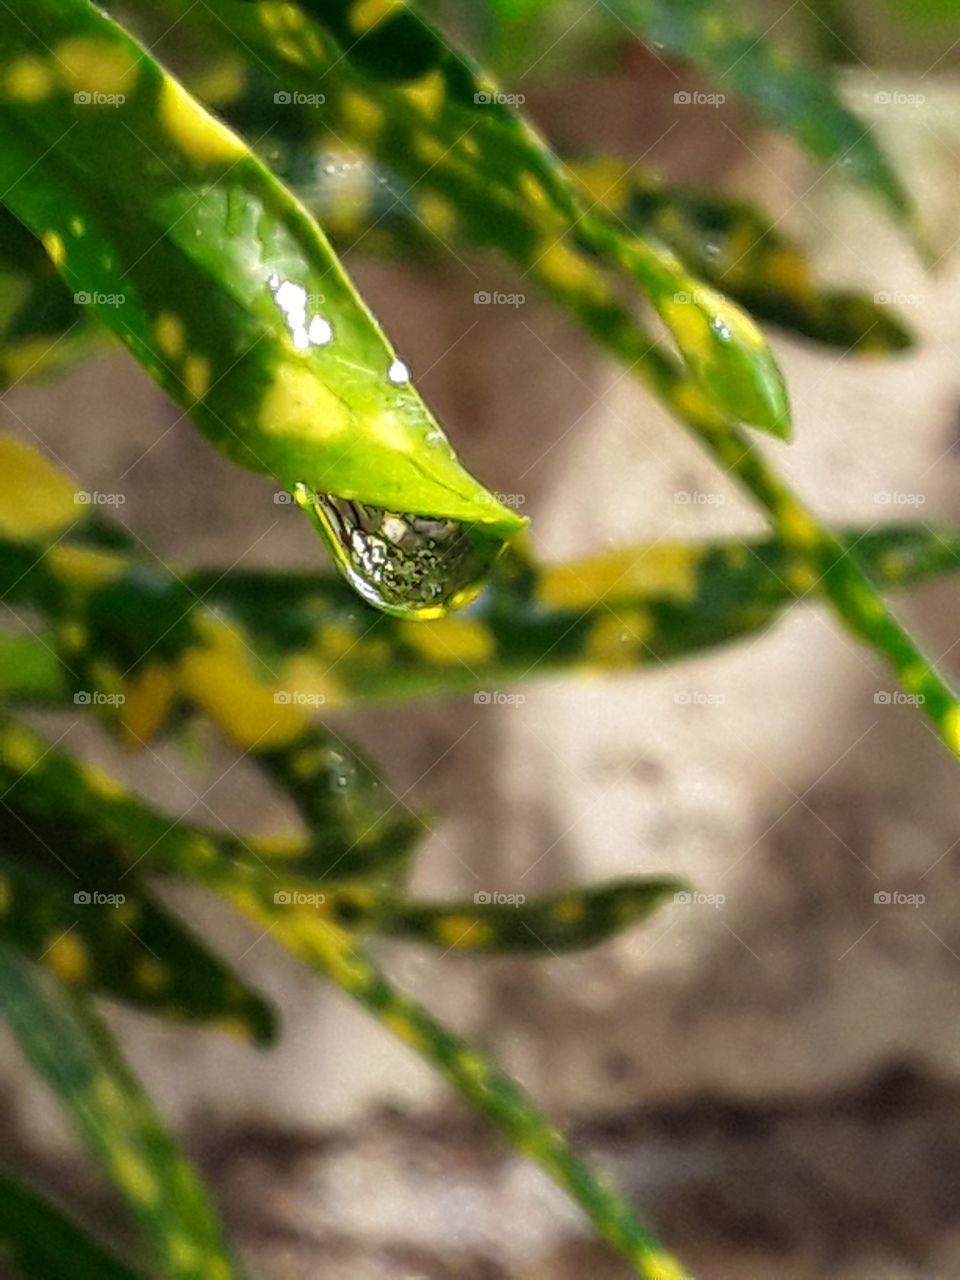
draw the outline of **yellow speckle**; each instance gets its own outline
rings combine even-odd
[[[357,0],[351,11],[349,20],[352,30],[359,35],[363,34],[375,28],[404,7],[405,0]]]
[[[61,236],[55,232],[42,233],[41,240],[52,263],[59,269],[65,261],[65,249]]]
[[[625,549],[547,568],[540,581],[539,596],[544,604],[560,608],[588,608],[602,601],[608,603],[667,597],[687,603],[695,597],[697,583],[697,572],[704,553],[693,546],[677,543],[662,543],[649,546]]]
[[[952,751],[960,756],[960,707],[953,707],[944,716],[941,730],[945,741]]]
[[[131,746],[139,747],[150,741],[166,721],[176,690],[175,675],[169,666],[161,663],[150,663],[124,682],[125,701],[120,710],[120,719]]]
[[[47,561],[56,576],[69,584],[85,589],[97,588],[118,579],[127,568],[129,563],[126,557],[119,554],[84,547],[61,545],[53,548],[48,554]]]
[[[175,1268],[178,1274],[193,1272],[199,1274],[202,1269],[206,1273],[205,1259],[195,1244],[188,1238],[178,1235],[173,1235],[169,1243],[169,1259],[171,1268]]]
[[[385,118],[383,109],[370,97],[349,88],[343,92],[340,99],[340,110],[344,121],[357,136],[364,138],[375,136],[383,127]]]
[[[414,1021],[401,1011],[397,1010],[382,1015],[381,1021],[393,1034],[406,1043],[416,1048],[421,1048],[424,1043],[424,1039]]]
[[[562,241],[556,241],[545,246],[533,268],[534,273],[548,285],[564,294],[599,300],[607,296],[607,290],[597,269],[585,258]]]
[[[806,512],[792,504],[787,504],[777,513],[776,520],[781,535],[787,543],[807,547],[816,546],[820,540],[820,533],[814,520]]]
[[[651,632],[651,625],[648,615],[641,610],[631,609],[624,612],[603,616],[597,621],[589,635],[583,653],[583,660],[590,665],[596,664],[603,667],[633,667],[642,653],[642,646]]]
[[[154,337],[158,348],[163,355],[172,360],[179,359],[184,349],[185,331],[183,321],[179,316],[169,312],[162,312],[158,316],[153,326]]]
[[[89,977],[89,955],[85,943],[73,933],[67,933],[55,938],[49,945],[44,957],[48,965],[62,981],[71,984],[79,984]]]
[[[562,923],[574,923],[581,920],[585,914],[585,905],[583,899],[579,897],[570,897],[559,901],[554,905],[553,912],[556,919]]]
[[[802,257],[795,251],[781,246],[769,253],[765,260],[765,269],[770,282],[782,289],[790,296],[808,301],[814,296],[814,289],[809,270]]]
[[[80,237],[84,234],[86,227],[84,220],[78,216],[72,216],[69,221],[69,229],[72,235],[76,237]]]
[[[12,438],[0,436],[0,536],[27,540],[55,534],[80,517],[84,510],[75,503],[75,486],[36,450]]]
[[[17,726],[10,726],[4,730],[0,736],[0,751],[5,762],[14,769],[20,772],[25,772],[34,766],[42,756],[44,750],[33,735]]]
[[[190,83],[199,98],[213,105],[227,105],[233,103],[243,95],[247,82],[247,67],[243,59],[239,57],[228,56],[217,65],[203,72]]]
[[[136,965],[135,974],[136,983],[142,990],[151,994],[158,994],[167,984],[169,976],[167,968],[159,961],[147,956]]]
[[[183,381],[187,389],[196,400],[202,399],[209,387],[211,375],[210,362],[205,358],[191,354],[184,362]]]
[[[121,1148],[112,1150],[110,1157],[115,1178],[129,1196],[142,1205],[153,1205],[159,1200],[159,1191],[150,1168],[136,1152],[128,1149]]]
[[[432,70],[420,79],[405,86],[403,91],[405,96],[429,119],[436,119],[441,113],[446,95],[446,84],[442,71]]]
[[[790,565],[785,575],[787,584],[793,591],[799,595],[807,594],[815,590],[821,580],[822,575],[815,567],[808,562],[802,561]]]
[[[478,1054],[470,1050],[464,1050],[458,1055],[457,1064],[462,1075],[466,1077],[474,1086],[485,1089],[489,1087],[491,1076],[490,1068],[485,1060]]]
[[[350,424],[350,415],[344,404],[307,368],[282,364],[260,403],[259,424],[263,431],[280,436],[288,433],[299,438],[304,430],[328,436],[346,431]]]
[[[189,160],[202,164],[230,164],[249,154],[242,140],[223,124],[204,110],[177,81],[169,77],[164,84],[159,105],[160,120],[170,138]]]
[[[9,97],[22,102],[33,103],[41,101],[49,95],[54,83],[54,76],[50,65],[42,59],[30,56],[23,56],[12,61],[6,72],[3,83]]]
[[[684,383],[674,389],[671,398],[674,409],[681,418],[709,428],[726,428],[725,420],[713,407],[710,401],[700,389],[689,383]]]
[[[109,95],[130,92],[136,82],[138,65],[141,55],[134,49],[129,49],[118,42],[85,37],[63,40],[54,51],[61,78],[68,88],[75,91]]]
[[[418,205],[419,214],[426,226],[439,237],[443,238],[453,234],[459,222],[459,216],[453,204],[445,197],[437,193],[428,191],[421,196]]]
[[[433,132],[424,132],[414,136],[412,143],[413,149],[418,157],[431,166],[439,164],[448,154],[449,146],[436,137]]]
[[[238,745],[248,749],[258,745],[264,748],[290,741],[301,733],[309,720],[311,708],[294,702],[275,702],[276,686],[257,680],[250,650],[226,624],[211,622],[207,628],[205,643],[195,646],[181,656],[180,676],[183,689],[228,735]]]
[[[95,766],[87,764],[82,767],[82,775],[88,787],[98,795],[104,798],[113,799],[125,796],[126,790],[121,782]]]
[[[690,1276],[674,1259],[663,1253],[645,1254],[643,1270],[649,1276],[649,1280],[691,1280]]]
[[[602,160],[570,166],[581,187],[593,203],[612,209],[620,209],[625,203],[629,188],[625,180],[625,167],[622,162],[611,160]]]
[[[252,1030],[240,1017],[225,1015],[212,1020],[210,1025],[222,1032],[245,1043],[250,1043],[253,1037]]]
[[[435,923],[435,937],[447,947],[464,949],[484,947],[494,941],[495,933],[489,924],[478,921],[472,916],[440,916]]]
[[[481,664],[493,657],[494,643],[490,633],[480,622],[463,618],[449,617],[442,620],[430,621],[412,621],[399,623],[399,629],[405,642],[432,662],[443,664]]]
[[[351,628],[338,623],[331,622],[323,625],[319,636],[322,652],[335,661],[347,655],[359,642],[359,637]]]
[[[50,356],[57,361],[63,349],[58,350],[58,341],[48,336],[23,339],[6,345],[0,354],[5,379],[11,383],[23,379]]]
[[[308,842],[301,834],[280,834],[259,838],[253,841],[247,840],[258,856],[270,860],[282,861],[295,860],[301,857],[306,853],[309,846]]]
[[[552,203],[549,195],[539,178],[530,172],[525,172],[520,175],[519,182],[520,191],[527,201],[541,208],[551,207]]]
[[[83,649],[89,638],[89,631],[82,623],[72,620],[62,624],[58,629],[58,636],[60,644],[66,651],[78,652]]]
[[[6,914],[11,904],[12,897],[9,879],[5,876],[0,875],[0,914]]]

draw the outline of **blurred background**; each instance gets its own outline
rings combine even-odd
[[[623,874],[668,871],[691,879],[702,897],[666,907],[647,925],[587,954],[519,961],[459,958],[405,945],[380,949],[396,978],[458,1028],[481,1040],[622,1186],[701,1280],[946,1280],[960,1275],[960,796],[954,767],[914,708],[898,704],[888,672],[817,606],[789,612],[770,632],[668,669],[520,685],[513,703],[461,699],[333,718],[378,759],[397,794],[437,815],[413,887],[426,895],[531,892]],[[524,5],[436,8],[494,68],[561,152],[611,154],[699,188],[743,195],[765,206],[805,250],[823,283],[893,298],[919,342],[899,356],[849,355],[768,330],[793,395],[796,442],[766,449],[827,522],[867,526],[892,519],[960,521],[960,264],[955,248],[960,167],[960,32],[956,21],[911,22],[912,5],[761,5],[758,10],[785,45],[841,64],[846,101],[877,129],[921,207],[941,260],[927,273],[903,238],[837,171],[822,172],[739,102],[675,101],[716,88],[584,5],[559,3],[525,18]],[[214,1185],[231,1231],[266,1280],[623,1280],[629,1269],[588,1236],[577,1214],[537,1170],[506,1151],[406,1049],[211,899],[167,888],[166,900],[280,1004],[284,1031],[278,1047],[258,1053],[217,1033],[174,1028],[119,1008],[109,1014],[138,1069]],[[516,273],[492,258],[397,264],[365,257],[361,245],[346,262],[471,470],[531,516],[535,554],[549,562],[629,544],[761,532],[762,520],[655,403]],[[188,565],[317,567],[317,538],[295,508],[275,505],[270,483],[234,469],[214,453],[126,355],[114,349],[44,385],[22,385],[0,403],[1,428],[41,446],[86,488],[125,495],[118,516],[158,558]],[[290,821],[262,779],[210,732],[190,754],[172,742],[131,756],[90,725],[48,713],[34,721],[171,811],[237,830],[274,831]],[[102,1222],[115,1218],[55,1109],[2,1039],[2,1142],[37,1180]],[[956,581],[913,590],[897,607],[954,677],[960,675]],[[476,293],[522,295],[514,305],[477,305]]]

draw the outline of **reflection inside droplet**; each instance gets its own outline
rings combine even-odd
[[[467,603],[478,595],[505,541],[482,524],[466,524],[457,521],[389,511],[331,495],[312,494],[304,484],[296,486],[296,501],[311,513],[337,565],[349,583],[369,603],[395,616],[424,619],[436,618]]]
[[[409,382],[410,378],[409,371],[405,363],[398,359],[394,359],[388,370],[387,376],[389,381],[395,385],[401,385]]]
[[[728,324],[717,316],[711,322],[713,330],[721,339],[728,340],[732,338],[732,332]]]

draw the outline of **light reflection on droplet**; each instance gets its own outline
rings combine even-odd
[[[387,376],[389,381],[395,385],[401,385],[410,381],[410,373],[405,363],[398,359],[394,359],[388,370]]]
[[[314,316],[311,320],[307,330],[310,342],[314,345],[321,346],[327,344],[332,340],[333,330],[329,321],[319,316]]]
[[[330,495],[314,494],[303,484],[294,487],[298,503],[311,513],[340,571],[361,597],[377,607],[396,616],[421,619],[442,617],[449,609],[461,607],[478,594],[503,546],[503,539],[480,524],[466,524],[452,520],[392,511]]]

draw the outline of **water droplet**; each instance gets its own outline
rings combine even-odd
[[[409,382],[410,378],[409,371],[405,363],[398,359],[394,359],[388,370],[387,376],[389,381],[396,385],[401,385]]]
[[[711,323],[711,326],[716,334],[723,340],[730,340],[732,337],[732,331],[727,323],[719,317],[714,317]]]
[[[477,596],[504,544],[502,538],[481,524],[467,524],[452,520],[391,511],[331,495],[314,494],[302,483],[295,488],[297,502],[311,513],[340,571],[361,597],[385,612],[401,617],[425,619],[442,617],[448,610],[461,607]]]
[[[707,242],[704,246],[704,252],[706,257],[711,260],[716,260],[720,258],[722,253],[722,249],[720,245],[714,242]]]

